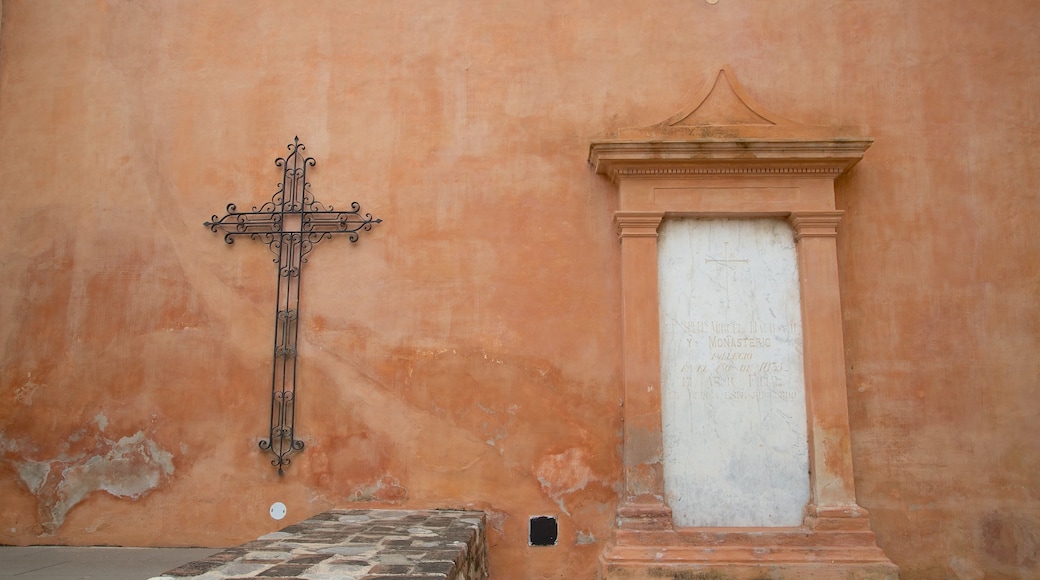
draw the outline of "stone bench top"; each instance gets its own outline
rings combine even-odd
[[[379,579],[480,580],[487,578],[486,521],[484,512],[445,510],[355,510],[330,510],[245,544],[179,567],[151,580],[181,580],[188,578],[203,580],[234,580],[248,578],[272,580],[375,580]]]

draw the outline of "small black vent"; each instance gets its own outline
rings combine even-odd
[[[530,518],[529,545],[534,546],[552,546],[556,545],[558,537],[558,523],[556,517],[550,516],[540,516]]]

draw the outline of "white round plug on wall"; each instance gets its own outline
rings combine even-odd
[[[280,502],[276,502],[271,505],[270,510],[270,516],[275,520],[280,520],[284,518],[287,512],[287,509],[284,503]]]

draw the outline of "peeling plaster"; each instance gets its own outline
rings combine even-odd
[[[95,416],[94,420],[98,427],[101,432],[104,432],[108,424],[108,420],[104,413],[105,412],[100,412]]]
[[[23,438],[14,438],[8,435],[7,431],[0,431],[0,453],[6,454],[22,452],[23,453],[34,451],[35,447],[30,440]]]
[[[354,502],[379,501],[394,504],[400,503],[406,500],[408,496],[408,492],[406,488],[402,487],[397,479],[391,476],[387,475],[371,484],[363,484],[355,487],[349,495],[348,500]]]
[[[36,498],[41,524],[46,534],[53,534],[62,526],[69,511],[95,491],[104,491],[116,497],[135,500],[161,485],[174,471],[173,455],[146,437],[142,430],[135,434],[118,440],[100,439],[98,453],[91,455],[85,454],[75,458],[59,458],[41,461],[27,459],[20,461],[12,460],[21,480]]]
[[[26,484],[31,492],[34,494],[38,493],[41,488],[46,481],[51,469],[50,464],[46,462],[26,461],[17,465],[19,476]]]
[[[15,401],[25,406],[31,406],[33,403],[33,398],[37,391],[41,387],[46,387],[46,385],[37,383],[32,380],[31,372],[27,372],[26,382],[19,386],[15,393]]]
[[[563,501],[563,496],[584,489],[591,479],[591,469],[586,461],[585,452],[577,448],[571,448],[562,453],[548,456],[541,461],[535,473],[543,491],[555,501],[564,513],[570,515]]]

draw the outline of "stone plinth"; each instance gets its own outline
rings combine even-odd
[[[799,580],[896,580],[899,576],[897,568],[878,547],[865,510],[856,509],[837,514],[809,514],[802,526],[786,528],[749,527],[735,528],[690,528],[654,533],[620,529],[615,543],[604,554],[602,560],[603,578],[607,580],[686,580],[702,578],[706,580],[759,580],[763,578]]]
[[[487,578],[486,521],[483,512],[435,510],[414,511],[400,510],[331,510],[253,541],[171,570],[155,580],[179,580],[190,578],[213,580],[251,577],[320,580],[375,580],[379,579],[478,580]]]

